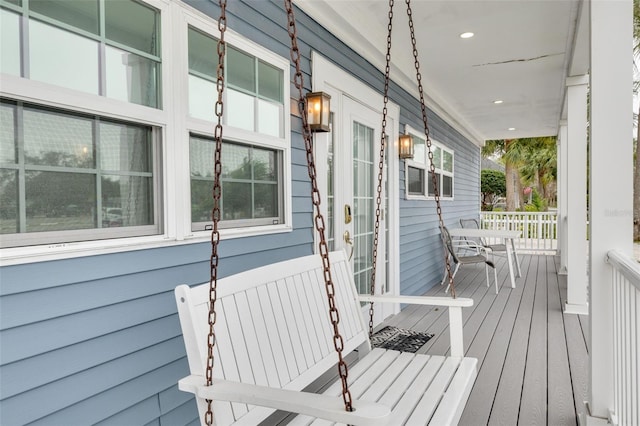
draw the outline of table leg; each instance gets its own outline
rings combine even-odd
[[[513,254],[515,258],[516,268],[517,273],[517,277],[521,277],[521,268],[519,260],[515,246],[514,239],[511,239],[511,243]]]
[[[511,282],[511,287],[515,289],[515,280],[513,268],[513,262],[512,255],[513,257],[512,248],[507,247],[507,251],[506,249],[507,256],[507,260],[509,271],[510,278]]]

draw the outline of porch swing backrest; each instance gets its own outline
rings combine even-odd
[[[328,371],[332,371],[336,361],[333,333],[327,325],[329,308],[324,290],[322,262],[316,254],[261,267],[218,280],[218,291],[214,379],[212,386],[206,387],[208,292],[208,283],[193,287],[182,285],[176,288],[175,293],[191,375],[179,381],[179,389],[196,394],[199,415],[206,413],[205,397],[213,399],[213,412],[216,425],[256,425],[276,410],[256,405],[263,405],[351,424],[396,424],[400,418],[413,419],[413,424],[454,425],[461,413],[476,376],[476,358],[462,358],[462,307],[473,305],[472,299],[431,298],[406,296],[401,300],[388,300],[397,303],[435,304],[449,308],[450,332],[453,356],[430,356],[371,348],[367,328],[362,318],[361,301],[369,301],[370,295],[358,296],[346,254],[340,251],[329,253],[334,276],[336,307],[339,313],[345,355],[358,348],[358,361],[349,368],[349,379],[354,395],[356,412],[346,413],[342,400],[340,380],[331,385],[324,395],[309,394],[301,391]],[[281,389],[297,391],[284,396],[283,403],[271,404],[262,396]],[[299,421],[307,416],[299,416],[293,421]],[[378,302],[386,296],[375,296]]]

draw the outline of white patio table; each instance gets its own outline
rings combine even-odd
[[[515,289],[515,279],[513,267],[514,260],[515,261],[517,277],[521,276],[520,264],[515,246],[514,240],[521,237],[521,231],[511,230],[487,229],[459,228],[449,229],[450,236],[455,237],[484,238],[500,238],[504,239],[507,250],[507,258],[511,283],[511,287]]]

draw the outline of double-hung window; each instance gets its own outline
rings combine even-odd
[[[410,130],[408,132],[412,139],[414,144],[414,158],[406,161],[405,177],[406,195],[408,199],[420,199],[431,198],[435,196],[435,191],[433,181],[433,176],[430,170],[431,163],[429,158],[426,140],[423,135],[418,137],[417,132]],[[454,152],[438,143],[432,140],[431,149],[435,171],[435,175],[440,197],[444,199],[453,199],[454,190]]]
[[[16,247],[38,245],[62,246],[66,243],[127,237],[139,237],[162,233],[162,184],[161,161],[163,116],[161,98],[161,2],[128,0],[0,0],[0,71],[3,77],[0,104],[0,247]]]
[[[221,228],[239,228],[273,226],[282,226],[286,221],[288,207],[285,181],[289,152],[289,133],[287,127],[288,106],[283,102],[289,96],[285,87],[285,75],[289,74],[287,61],[231,35],[227,40],[225,63],[224,120],[221,185]],[[217,55],[212,55],[217,49],[217,40],[203,29],[189,25],[188,32],[188,121],[191,192],[191,228],[193,232],[207,230],[211,228],[212,192],[215,142],[212,136],[215,125],[215,103],[217,99],[216,79]]]

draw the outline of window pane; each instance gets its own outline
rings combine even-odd
[[[251,209],[252,211],[252,187],[251,183],[230,182],[222,182],[222,216],[223,220],[227,220],[252,219]]]
[[[96,178],[94,174],[27,171],[25,175],[26,213],[26,232],[35,232],[82,229],[94,228],[96,220],[95,208],[96,204]]]
[[[188,78],[189,80],[189,116],[210,121],[214,121],[215,117],[215,103],[217,100],[216,84],[190,74]],[[228,108],[226,104],[224,108]]]
[[[155,61],[112,47],[106,46],[106,96],[112,98],[152,107],[158,107],[157,91],[158,73],[159,66]]]
[[[227,90],[227,101],[225,105],[225,115],[227,119],[227,124],[234,127],[251,131],[254,131],[254,97],[232,90]]]
[[[159,32],[157,16],[158,12],[151,8],[132,0],[119,0],[117,1],[105,1],[105,13],[106,23],[105,34],[107,39],[114,41],[152,55],[158,55],[159,49]]]
[[[188,35],[188,47],[189,69],[206,75],[213,79],[217,79],[217,67],[218,63],[217,46],[217,40],[211,37],[205,35],[195,29],[189,28]]]
[[[257,148],[253,150],[253,168],[254,180],[259,181],[268,181],[277,182],[277,175],[276,152],[258,149]]]
[[[408,169],[408,175],[407,179],[408,193],[412,195],[424,195],[424,171],[425,170],[409,166]]]
[[[445,197],[452,197],[453,195],[453,178],[450,176],[443,175],[442,180],[443,185],[442,186],[442,196]]]
[[[252,175],[250,159],[250,147],[242,146],[231,144],[224,144],[222,152],[222,178],[231,179],[251,179]]]
[[[4,0],[7,1],[9,3],[14,4],[20,6],[22,5],[22,0]]]
[[[15,114],[16,106],[9,104],[3,102],[0,106],[0,163],[16,163],[16,154],[15,143],[16,139],[15,128]]]
[[[99,91],[98,43],[77,35],[31,19],[29,31],[30,79],[37,80],[98,95]]]
[[[272,66],[262,61],[259,61],[258,66],[258,93],[259,95],[280,103],[283,103],[283,74],[282,70]]]
[[[280,127],[282,112],[282,106],[268,101],[258,100],[258,132],[263,134],[277,137],[281,137]]]
[[[426,154],[426,145],[425,140],[417,136],[411,135],[414,145],[414,152],[413,161],[422,164],[426,164],[427,155]]]
[[[444,171],[453,172],[453,154],[447,151],[443,151],[443,163],[442,168]]]
[[[254,57],[253,57],[230,46],[227,46],[227,67],[226,76],[228,84],[235,86],[237,88],[243,89],[252,93],[256,93],[255,83],[256,79]]]
[[[18,221],[18,174],[17,170],[0,169],[0,234],[15,233],[19,232]]]
[[[191,218],[192,222],[212,222],[212,206],[213,208],[212,193],[213,181],[191,179]]]
[[[276,217],[278,216],[278,189],[276,184],[255,184],[255,207],[254,216],[255,218]]]
[[[98,0],[29,0],[29,9],[33,11],[80,29],[87,31],[94,34],[99,34]]]
[[[441,149],[438,147],[432,146],[433,158],[433,162],[436,168],[441,169]]]
[[[213,178],[214,172],[214,159],[215,145],[214,141],[190,137],[190,171],[192,177],[208,177]]]
[[[432,173],[429,173],[429,176],[427,184],[428,186],[428,195],[431,196],[435,196],[435,192],[433,182]],[[439,193],[442,197],[442,185],[439,172],[435,174],[438,186]]]
[[[149,225],[153,224],[153,183],[152,178],[133,176],[119,176],[103,175],[101,184],[102,196],[102,227],[111,227],[134,226]]]
[[[151,134],[149,128],[138,126],[102,122],[100,125],[100,161],[101,169],[115,171],[152,172],[151,149]]]
[[[24,147],[25,163],[31,165],[41,165],[80,168],[95,168],[92,120],[43,110],[24,108]]]
[[[19,15],[0,8],[0,72],[17,76],[21,76],[20,55],[20,19]]]

